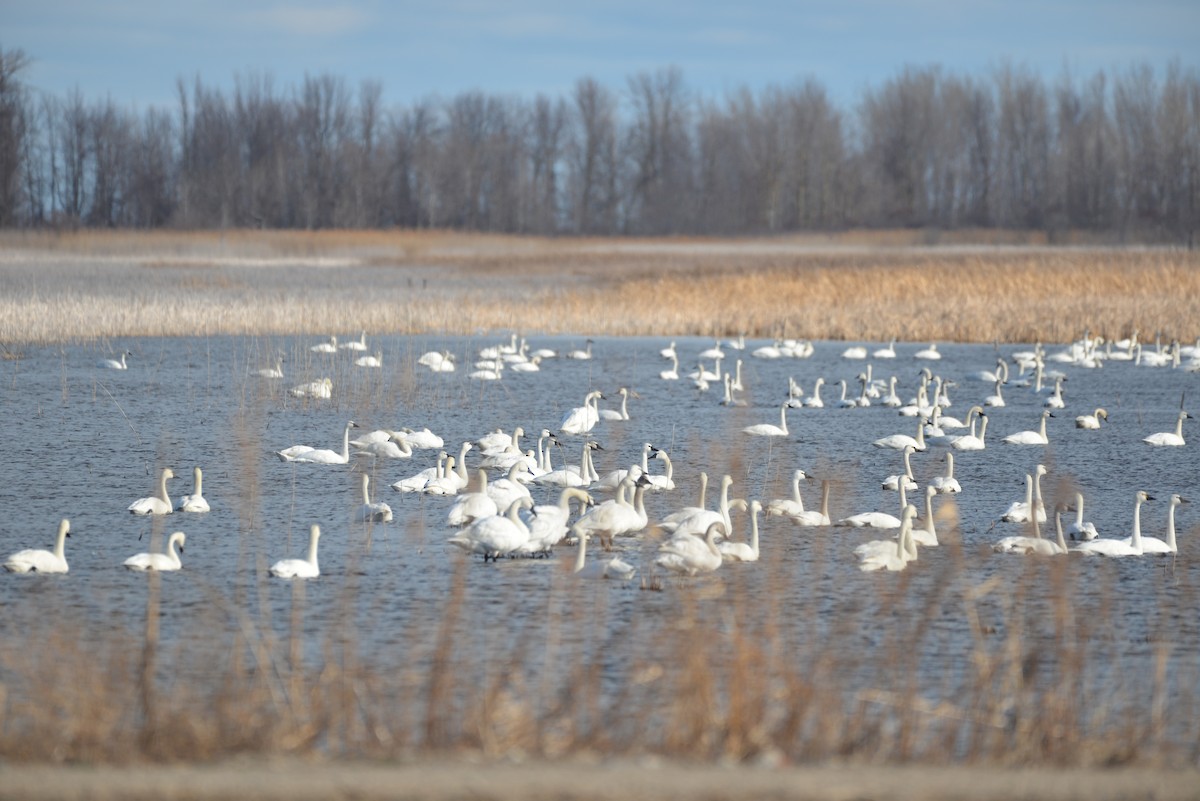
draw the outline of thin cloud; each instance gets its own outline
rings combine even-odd
[[[255,28],[265,28],[272,32],[295,36],[328,38],[344,36],[365,29],[370,19],[362,9],[348,5],[325,7],[314,7],[291,5],[279,5],[268,9],[246,13],[244,17],[249,25]]]

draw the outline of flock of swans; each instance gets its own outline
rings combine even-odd
[[[955,478],[955,454],[987,450],[988,411],[1006,405],[1002,391],[1030,393],[1042,410],[1030,428],[1000,436],[999,447],[1049,447],[1048,421],[1066,415],[1070,394],[1064,387],[1065,375],[1050,363],[1095,370],[1111,359],[1143,366],[1195,370],[1200,363],[1200,347],[1185,348],[1176,343],[1149,351],[1133,337],[1120,344],[1087,337],[1050,356],[1040,346],[997,359],[995,369],[947,377],[932,369],[943,357],[934,342],[910,355],[921,364],[911,399],[901,399],[898,375],[877,379],[870,363],[851,382],[840,378],[841,397],[828,405],[821,395],[826,378],[817,376],[808,395],[792,376],[785,387],[755,389],[780,396],[777,419],[739,428],[746,443],[787,440],[789,413],[835,415],[834,410],[884,406],[910,421],[903,431],[862,444],[899,454],[904,471],[880,478],[881,489],[898,493],[900,503],[888,511],[870,511],[832,519],[829,510],[832,481],[822,479],[819,510],[805,508],[800,485],[811,477],[804,469],[794,469],[789,497],[763,500],[730,497],[736,478],[722,474],[716,506],[707,505],[708,474],[699,471],[699,495],[693,506],[661,501],[670,511],[651,517],[645,496],[675,491],[674,466],[666,448],[646,441],[639,460],[601,473],[596,466],[606,428],[631,421],[629,402],[642,400],[632,388],[581,390],[581,405],[564,410],[553,428],[526,423],[537,435],[535,448],[526,448],[524,425],[488,431],[447,452],[444,439],[428,429],[380,428],[352,438],[359,425],[347,420],[338,448],[293,444],[274,452],[280,461],[297,465],[351,465],[367,459],[377,466],[437,453],[434,463],[389,485],[396,493],[445,498],[446,546],[489,561],[519,557],[546,557],[562,546],[575,547],[572,574],[624,580],[658,570],[689,576],[715,571],[732,562],[754,562],[760,558],[759,516],[782,519],[798,528],[872,528],[895,535],[849,548],[862,571],[899,571],[917,560],[920,549],[938,546],[933,501],[946,495],[968,498],[972,492]],[[1040,486],[1048,468],[1039,462],[1026,478],[1026,496],[997,517],[997,523],[1027,524],[1028,530],[1000,538],[992,545],[995,552],[1048,556],[1072,553],[1118,557],[1177,552],[1175,509],[1187,501],[1178,493],[1169,494],[1167,534],[1161,539],[1141,535],[1141,506],[1154,498],[1141,488],[1130,492],[1135,501],[1130,537],[1104,537],[1084,515],[1084,494],[1052,509],[1055,538],[1043,537],[1040,527],[1050,521]],[[658,373],[659,381],[689,383],[700,398],[719,382],[724,406],[746,406],[745,360],[807,359],[815,347],[806,341],[776,341],[750,350],[740,337],[701,351],[692,374],[681,373],[675,341],[656,355],[672,364]],[[560,354],[545,347],[536,351],[514,333],[509,342],[479,350],[468,380],[499,380],[506,373],[538,373],[556,361],[591,361],[593,344]],[[209,512],[200,466],[193,468],[193,492],[173,503],[167,489],[174,470],[161,468],[155,495],[133,501],[127,508],[135,516]],[[69,570],[64,552],[71,522],[63,519],[53,550],[22,550],[2,563],[11,572],[63,573]],[[170,535],[163,553],[138,553],[121,563],[128,569],[146,571],[180,570],[186,535],[181,531]],[[319,525],[311,525],[307,556],[276,561],[267,572],[282,579],[319,577]],[[385,524],[396,518],[390,505],[371,497],[370,475],[363,471],[356,523]],[[383,355],[355,356],[367,350],[365,331],[357,341],[338,343],[336,336],[309,348],[317,355],[350,352],[356,366],[380,368]],[[1145,436],[1145,447],[1183,447],[1187,412],[1180,408],[1173,430]],[[912,466],[913,455],[937,452],[945,470],[921,488]],[[898,359],[894,341],[876,350],[857,345],[841,352],[846,361]],[[1074,417],[1075,428],[1102,437],[1110,424],[1104,407]],[[429,351],[415,361],[435,373],[454,373],[457,356],[447,351]],[[635,565],[623,543],[645,541],[650,531],[660,540],[651,558]],[[333,383],[326,378],[293,388],[289,393],[318,399],[331,397]],[[950,392],[975,395],[964,418],[951,416]],[[254,372],[266,379],[283,378],[282,360]],[[97,368],[127,370],[126,351],[119,361],[103,360]],[[578,460],[555,468],[555,451],[564,451]],[[731,514],[745,512],[746,523],[739,532]],[[729,350],[736,360],[732,370],[721,369]],[[1074,512],[1075,521],[1063,527],[1065,512]],[[589,542],[602,553],[588,558]]]

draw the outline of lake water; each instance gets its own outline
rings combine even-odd
[[[592,388],[609,394],[602,407],[613,407],[616,388],[631,387],[630,421],[598,424],[596,466],[601,473],[639,461],[644,441],[669,451],[678,490],[646,495],[651,521],[695,500],[699,471],[711,476],[709,506],[721,473],[734,476],[732,496],[767,500],[788,495],[794,468],[834,480],[831,516],[878,510],[899,514],[896,494],[879,489],[882,478],[902,471],[901,453],[871,446],[879,436],[916,433],[916,421],[883,406],[833,409],[839,379],[851,382],[871,362],[877,379],[896,374],[901,397],[913,396],[922,366],[956,383],[947,412],[961,417],[993,387],[964,377],[1026,347],[947,345],[936,363],[912,358],[924,344],[899,343],[895,360],[850,361],[840,356],[847,343],[817,342],[811,359],[763,360],[742,354],[745,408],[722,407],[720,385],[699,393],[688,380],[660,381],[662,338],[596,339],[591,361],[546,360],[540,372],[486,383],[467,379],[477,350],[508,338],[370,337],[369,348],[383,354],[383,369],[354,368],[350,354],[314,355],[311,337],[125,340],[98,346],[29,347],[18,360],[0,362],[0,519],[0,555],[26,547],[51,548],[59,518],[71,518],[67,577],[0,575],[0,636],[16,636],[41,614],[69,615],[96,636],[141,625],[147,580],[120,567],[123,560],[181,529],[188,534],[182,573],[164,578],[164,636],[188,636],[188,621],[220,601],[286,624],[292,587],[265,577],[266,566],[282,557],[304,555],[310,523],[321,524],[321,578],[306,585],[306,630],[316,638],[346,618],[340,602],[349,597],[364,651],[388,652],[415,626],[436,625],[456,569],[467,557],[446,544],[448,499],[393,492],[388,485],[435,463],[436,451],[418,450],[409,460],[355,460],[340,466],[283,463],[274,452],[294,444],[339,449],[346,421],[373,428],[428,427],[444,438],[447,452],[496,428],[524,427],[529,448]],[[1159,499],[1142,508],[1142,532],[1162,537],[1169,495],[1200,496],[1197,445],[1156,449],[1140,442],[1149,433],[1173,430],[1182,396],[1193,402],[1200,376],[1178,369],[1141,367],[1113,361],[1101,370],[1049,363],[1067,372],[1066,407],[1049,420],[1049,447],[1003,446],[1003,435],[1037,426],[1044,399],[1026,388],[1006,387],[1007,407],[989,410],[988,449],[956,455],[958,533],[942,532],[963,548],[924,549],[905,580],[914,596],[927,591],[951,558],[964,560],[958,580],[977,585],[1000,576],[987,625],[1002,626],[1006,589],[1026,579],[1027,558],[991,554],[990,543],[1022,528],[995,522],[1011,501],[1024,498],[1024,475],[1045,463],[1044,493],[1051,500],[1070,482],[1085,494],[1087,517],[1108,537],[1129,535],[1137,489]],[[870,530],[801,529],[780,518],[763,517],[761,563],[725,566],[713,577],[666,578],[661,594],[630,584],[603,583],[603,625],[612,634],[635,629],[648,638],[671,619],[686,587],[735,580],[751,599],[769,592],[782,608],[817,609],[816,625],[830,631],[846,609],[885,603],[878,589],[900,578],[861,574],[850,551],[859,542],[886,536]],[[1192,659],[1200,646],[1200,620],[1193,611],[1198,504],[1178,510],[1179,558],[1070,559],[1076,612],[1105,616],[1106,648],[1128,659],[1131,670],[1149,669],[1153,642],[1174,642],[1173,658]],[[564,563],[575,551],[562,547],[553,560],[466,564],[467,590],[472,606],[489,607],[508,637],[545,627],[563,608]],[[125,507],[154,491],[160,467],[173,467],[172,498],[191,491],[191,468],[202,466],[210,514],[132,517]],[[824,376],[826,408],[788,411],[789,436],[778,440],[744,436],[742,426],[777,421],[790,375],[808,392]],[[972,646],[960,609],[944,608],[940,620],[946,631],[926,643],[928,664],[961,665]],[[393,523],[355,524],[363,469],[372,474],[376,498],[392,505]],[[426,350],[450,350],[460,363],[455,373],[432,374],[414,362]],[[331,400],[294,399],[286,389],[328,375],[334,386]],[[935,448],[912,457],[918,484],[944,471],[943,451]],[[650,570],[656,541],[640,537],[620,543],[644,574]],[[680,338],[681,374],[693,370],[710,339]],[[1077,430],[1073,418],[1106,407],[1110,418],[1100,431]],[[582,348],[584,337],[529,337],[532,347]],[[128,348],[128,371],[98,370],[96,360]],[[276,352],[284,355],[284,380],[260,379],[253,370],[273,364]],[[841,647],[868,650],[884,636],[867,628]],[[555,466],[578,461],[578,438],[565,436]],[[1032,617],[1054,600],[1032,591],[1022,599]],[[819,507],[819,481],[801,486],[808,507]],[[557,500],[557,489],[533,488],[538,503]],[[1183,433],[1200,441],[1200,423],[1186,422]],[[726,370],[740,354],[727,348]]]

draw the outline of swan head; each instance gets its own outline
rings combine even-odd
[[[804,480],[808,478],[807,474],[801,469],[796,469],[793,474],[793,479],[797,481]]]
[[[1047,474],[1047,469],[1043,464],[1038,464],[1036,468],[1036,473],[1039,477]]]
[[[1095,416],[1099,419],[1108,419],[1108,414],[1106,410],[1102,408],[1096,409]]]
[[[172,479],[176,477],[171,468],[164,468],[162,472],[162,479]]]
[[[168,546],[173,542],[178,542],[178,550],[183,553],[186,540],[186,534],[180,530],[170,535],[168,542]]]
[[[1188,499],[1184,498],[1178,494],[1174,494],[1170,497],[1169,504],[1172,506],[1177,506],[1181,504],[1190,503]]]
[[[1138,491],[1136,495],[1136,500],[1140,503],[1147,502],[1155,500],[1154,496],[1149,495],[1146,491]]]

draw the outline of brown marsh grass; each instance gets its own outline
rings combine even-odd
[[[328,334],[366,329],[373,334],[462,333],[509,330],[550,334],[643,335],[737,335],[772,338],[986,342],[1067,341],[1087,330],[1116,339],[1137,330],[1189,342],[1200,335],[1200,256],[1180,250],[1042,246],[1035,237],[976,233],[927,245],[920,232],[887,232],[749,240],[562,240],[430,232],[152,232],[6,233],[0,236],[0,268],[6,288],[0,299],[0,341],[8,352],[21,343],[90,340],[127,336]]]

